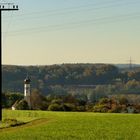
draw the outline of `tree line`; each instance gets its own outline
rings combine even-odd
[[[99,64],[63,64],[61,65],[40,66],[13,66],[3,65],[2,68],[2,90],[4,91],[23,92],[23,81],[25,78],[27,74],[29,74],[31,78],[32,83],[31,81],[32,88],[36,88],[40,90],[42,93],[46,93],[51,89],[48,89],[48,87],[56,85],[62,85],[60,86],[67,85],[106,85],[113,84],[117,82],[117,80],[121,81],[122,83],[126,83],[130,80],[135,80],[139,82],[140,80],[140,70],[135,72],[121,72],[118,68],[113,65]]]
[[[31,94],[31,109],[34,110],[56,111],[70,111],[89,112],[97,112],[106,113],[104,112],[113,113],[140,113],[140,95],[131,95],[133,94],[127,95],[113,95],[109,96],[103,95],[99,98],[96,100],[90,100],[88,96],[88,95],[83,94],[79,96],[77,95],[68,94],[66,95],[55,95],[51,94],[46,96],[42,95],[39,90],[35,89],[34,89]],[[23,95],[15,93],[13,94],[8,93],[4,93],[2,97],[2,104],[3,108],[11,108],[13,104],[15,105],[14,107],[18,110],[27,110],[29,109],[28,104],[24,99]],[[96,97],[92,98],[95,99],[95,98]]]

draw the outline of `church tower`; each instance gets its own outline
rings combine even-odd
[[[31,80],[30,79],[28,75],[24,81],[24,98],[27,102],[29,107],[30,110],[31,108],[31,93],[30,84]]]

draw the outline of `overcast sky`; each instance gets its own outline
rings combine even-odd
[[[3,64],[26,65],[47,65],[51,64],[72,63],[127,63],[131,56],[135,63],[140,63],[140,0],[0,0],[2,2],[13,2],[19,5],[19,11],[9,12],[3,12],[3,33],[2,62]]]

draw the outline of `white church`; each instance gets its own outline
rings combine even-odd
[[[28,75],[27,76],[24,81],[24,99],[28,104],[30,110],[31,108],[31,85],[30,87],[31,80]],[[16,110],[16,106],[17,102],[12,106],[12,110]]]
[[[31,108],[31,91],[30,84],[31,80],[30,79],[28,75],[24,81],[24,98],[27,102],[29,107],[30,110]]]

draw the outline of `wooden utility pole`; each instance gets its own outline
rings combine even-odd
[[[12,11],[19,10],[18,7],[18,5],[14,5],[13,3],[0,3],[0,33],[1,31],[0,36],[0,44],[1,54],[2,52],[2,12],[5,11]],[[0,99],[0,122],[2,119],[2,87],[1,85]],[[1,55],[1,77],[2,75],[2,53]],[[2,85],[2,81],[1,79],[1,83]]]

